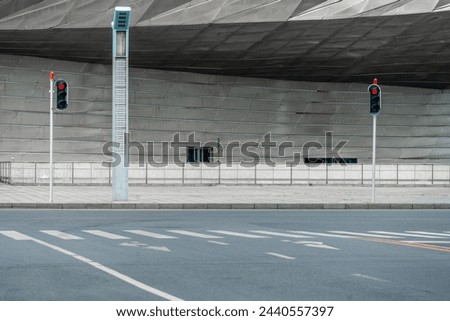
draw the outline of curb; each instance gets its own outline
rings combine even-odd
[[[164,209],[180,210],[181,209],[192,210],[190,209],[244,210],[254,209],[255,210],[265,209],[278,210],[341,210],[345,209],[352,210],[411,210],[450,209],[450,203],[424,204],[390,203],[0,203],[0,209],[147,209],[151,210]]]

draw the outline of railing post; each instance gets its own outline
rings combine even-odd
[[[291,162],[290,167],[290,185],[293,185],[293,165]]]

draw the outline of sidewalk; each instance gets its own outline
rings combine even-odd
[[[358,186],[290,186],[284,185],[246,186],[228,186],[224,185],[214,186],[129,186],[129,202],[112,202],[111,186],[54,186],[54,202],[49,204],[49,186],[15,186],[0,184],[0,208],[91,208],[172,209],[228,209],[232,208],[241,209],[351,209],[450,209],[450,187],[377,187],[377,198],[375,203],[371,203],[371,188]]]

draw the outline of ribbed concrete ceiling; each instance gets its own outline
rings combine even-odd
[[[0,2],[0,53],[35,56],[100,63],[110,63],[111,49],[111,28],[112,11],[116,5],[128,5],[132,6],[131,51],[131,65],[139,67],[188,71],[206,73],[309,81],[370,82],[373,77],[378,77],[383,84],[405,85],[438,88],[450,88],[450,69],[448,65],[450,54],[450,0],[252,0],[156,0],[152,1],[76,0],[8,0]]]

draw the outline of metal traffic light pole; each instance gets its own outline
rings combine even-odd
[[[49,76],[50,80],[50,91],[49,89],[50,95],[50,148],[49,173],[49,189],[50,187],[49,196],[49,202],[52,203],[53,201],[53,89],[54,77],[54,73],[55,72],[51,71]]]
[[[377,116],[381,108],[381,89],[378,85],[378,80],[375,78],[372,85],[369,86],[368,90],[370,94],[370,112],[373,117],[373,140],[372,149],[373,147],[372,154],[372,202],[375,202],[375,197],[376,175],[376,140]]]
[[[376,173],[375,169],[376,163],[376,138],[377,118],[377,114],[373,114],[373,142],[372,161],[372,202],[375,202],[375,177]]]

